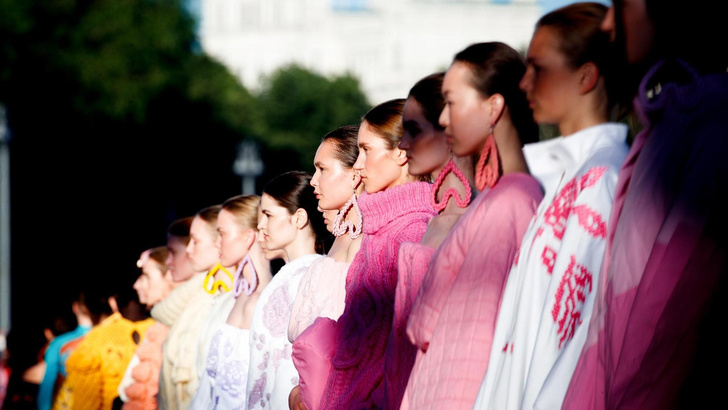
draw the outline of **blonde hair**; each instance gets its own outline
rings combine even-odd
[[[260,199],[259,195],[239,195],[230,198],[222,204],[222,209],[227,211],[234,215],[239,226],[244,229],[256,229],[258,220],[258,214],[257,212]]]

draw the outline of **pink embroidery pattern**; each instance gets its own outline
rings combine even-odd
[[[539,227],[536,232],[532,240],[531,247],[533,247],[533,245],[538,238],[544,233],[544,231],[543,227]]]
[[[606,238],[606,224],[599,213],[584,205],[581,205],[573,208],[573,212],[576,214],[580,226],[593,236],[599,238]]]
[[[552,274],[556,259],[557,255],[556,251],[549,246],[545,246],[542,255],[542,260],[547,269],[548,274]]]
[[[605,167],[593,167],[581,176],[569,180],[554,198],[551,204],[543,214],[544,225],[551,228],[554,238],[560,242],[563,238],[569,218],[573,213],[579,226],[587,233],[595,238],[606,238],[606,222],[600,213],[586,205],[573,206],[582,190],[595,186],[609,168]],[[571,255],[570,263],[563,275],[556,291],[554,304],[551,312],[554,322],[558,325],[559,349],[572,339],[578,326],[582,323],[582,310],[587,296],[592,290],[593,275],[585,266],[577,264],[575,255]],[[549,275],[553,274],[557,256],[557,250],[548,245],[544,245],[541,260]],[[534,241],[545,232],[539,227],[534,237]]]
[[[566,342],[573,338],[576,327],[581,324],[581,309],[586,299],[586,294],[592,291],[592,274],[584,266],[576,264],[575,256],[572,255],[569,265],[560,283],[555,296],[555,303],[552,310],[552,316],[554,321],[558,323],[559,345],[559,349]]]
[[[607,170],[607,167],[595,167],[587,171],[584,175],[579,178],[578,183],[575,178],[568,182],[554,199],[551,205],[544,213],[544,220],[546,224],[551,226],[554,232],[554,236],[559,239],[562,239],[566,228],[566,222],[570,213],[571,213],[573,204],[580,192],[585,189],[594,186]]]

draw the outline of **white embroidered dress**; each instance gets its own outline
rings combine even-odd
[[[289,262],[281,268],[262,292],[254,310],[250,331],[250,361],[246,392],[249,409],[287,409],[289,392],[298,384],[298,374],[291,358],[292,345],[288,338],[288,328],[293,304],[302,278],[313,261],[324,256],[316,254],[308,254]]]
[[[475,405],[474,409],[558,409],[561,404],[585,340],[606,243],[606,230],[619,171],[628,149],[626,143],[627,127],[621,124],[607,123],[584,129],[572,135],[542,142],[540,147],[531,147],[529,168],[538,173],[540,169],[549,172],[544,180],[545,195],[523,239],[520,250],[508,277],[496,326],[488,368]],[[560,166],[562,178],[553,178]]]
[[[201,377],[199,386],[190,408],[195,410],[212,409],[221,409],[234,410],[247,408],[247,402],[245,392],[249,370],[250,350],[249,329],[242,329],[226,323],[222,323],[212,338],[205,367],[205,374]]]
[[[208,355],[212,339],[221,325],[225,323],[233,308],[235,302],[235,298],[232,291],[225,291],[220,287],[213,296],[213,301],[207,319],[200,330],[198,341],[198,352],[196,362],[196,367],[198,374],[198,378],[202,378],[206,371]]]
[[[199,380],[199,385],[189,408],[197,410],[210,409],[243,409],[245,402],[245,384],[248,370],[249,354],[249,347],[248,330],[239,329],[225,322],[235,304],[235,298],[232,291],[224,292],[220,288],[214,297],[210,313],[202,329],[198,339],[199,347],[197,365]],[[199,359],[202,355],[206,358],[203,362]]]

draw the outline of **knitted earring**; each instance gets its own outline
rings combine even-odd
[[[352,239],[358,238],[362,231],[362,216],[357,201],[356,192],[354,192],[348,201],[340,210],[335,219],[332,231],[333,234],[338,237],[344,235],[348,229],[349,235]],[[350,221],[346,221],[345,218],[352,209],[355,211],[357,218],[357,223],[355,224]]]
[[[255,290],[257,288],[258,282],[257,272],[248,253],[246,254],[236,272],[233,287],[233,294],[236,299],[239,296],[244,292],[248,296],[252,294]],[[251,283],[245,278],[244,278],[242,273],[244,268],[248,263],[252,270],[253,274]]]
[[[446,165],[439,174],[432,188],[432,194],[431,199],[433,207],[438,213],[445,209],[450,198],[454,196],[457,204],[460,208],[466,208],[471,200],[471,187],[467,179],[455,163],[451,154],[450,159]],[[450,172],[454,173],[465,187],[465,198],[461,198],[456,189],[451,187],[445,193],[441,202],[437,202],[437,194],[442,185],[444,179]]]
[[[476,186],[479,191],[483,191],[486,186],[492,188],[497,182],[500,176],[500,170],[498,154],[493,133],[493,126],[491,125],[490,133],[486,138],[486,140],[478,162],[476,166]]]
[[[219,263],[218,262],[207,274],[204,280],[203,285],[204,290],[209,294],[213,294],[217,292],[222,286],[223,292],[227,292],[231,290],[229,286],[222,280],[215,280],[212,285],[212,286],[208,288],[208,285],[210,281],[219,270],[221,270],[226,273],[232,282],[233,276],[228,270]]]

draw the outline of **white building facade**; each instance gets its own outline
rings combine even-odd
[[[207,0],[201,0],[200,41],[204,51],[224,64],[249,90],[258,90],[263,76],[286,64],[295,63],[324,75],[352,74],[360,80],[362,88],[373,105],[392,98],[405,97],[410,87],[422,77],[447,68],[456,53],[472,43],[487,41],[502,41],[521,51],[525,51],[537,20],[544,11],[536,0]]]

